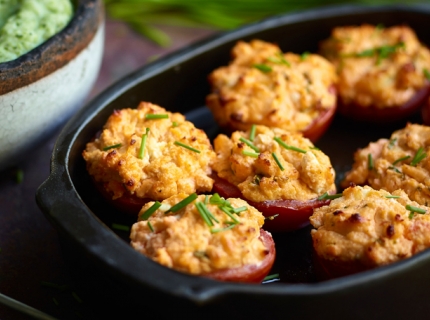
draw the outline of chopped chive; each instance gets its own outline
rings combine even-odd
[[[405,208],[410,211],[415,213],[424,214],[427,212],[426,210],[418,207],[413,206],[408,204]]]
[[[316,150],[320,151],[321,149],[317,147],[313,146],[315,147],[310,147],[311,150]]]
[[[278,216],[280,215],[278,214],[273,214],[275,215],[265,217],[264,220],[273,220]]]
[[[165,212],[166,214],[170,212],[176,212],[180,210],[192,202],[198,197],[196,193],[194,193],[185,198],[181,201],[170,208],[170,209]]]
[[[392,195],[388,195],[384,197],[388,198],[392,198],[395,199],[400,198],[400,196]]]
[[[408,156],[402,157],[394,161],[392,165],[395,165],[400,162],[406,160],[410,158],[409,154]]]
[[[370,152],[368,155],[368,170],[373,170],[374,167],[372,154]]]
[[[146,133],[142,135],[141,145],[139,151],[139,155],[137,156],[141,159],[143,159],[145,148],[147,137],[150,130],[149,128],[146,128]]]
[[[204,203],[207,205],[209,202],[209,196],[207,195],[205,195],[205,198]]]
[[[130,231],[130,227],[125,225],[114,223],[111,224],[112,228],[118,230],[122,231],[126,231],[126,232]]]
[[[247,139],[243,137],[242,136],[239,140],[247,145],[251,148],[256,152],[260,152],[259,148],[255,146],[252,142]]]
[[[74,298],[78,303],[82,303],[83,302],[81,298],[78,296],[76,292],[72,292],[72,295]]]
[[[149,228],[151,231],[152,232],[154,232],[154,229],[150,221],[147,221],[147,224]]]
[[[195,257],[200,258],[208,258],[208,256],[206,252],[204,251],[194,251],[193,254]]]
[[[178,123],[175,121],[172,122],[172,127],[178,127]]]
[[[417,151],[410,165],[413,166],[415,166],[427,156],[422,147],[420,147]]]
[[[224,228],[213,228],[209,231],[211,231],[211,233],[216,233],[221,232],[232,229],[232,228],[236,226],[236,224],[232,224]]]
[[[274,140],[279,144],[286,149],[302,153],[306,153],[306,151],[302,149],[292,146],[286,144],[282,139],[278,137],[274,137]]]
[[[326,193],[325,193],[317,198],[319,200],[335,199],[343,196],[342,195],[341,193],[337,194],[329,195],[327,191]]]
[[[231,208],[224,206],[220,206],[222,207],[218,207],[228,216],[236,223],[240,223],[240,221],[236,219],[230,211],[229,209]]]
[[[392,138],[394,139],[390,139],[389,143],[388,148],[391,149],[393,148],[397,140],[397,138]]]
[[[283,64],[289,67],[291,67],[291,64],[287,61],[282,53],[283,52],[278,52],[277,57],[269,57],[267,60],[274,63],[279,64]]]
[[[244,155],[256,158],[258,158],[259,155],[260,154],[255,152],[243,150],[242,153]]]
[[[425,77],[429,82],[430,80],[430,72],[426,69],[423,70],[423,72]]]
[[[205,204],[206,203],[201,203],[201,206],[204,211],[205,211],[206,215],[209,219],[214,221],[218,223],[219,223],[219,221],[212,213],[207,207]]]
[[[408,218],[411,219],[413,219],[414,215],[414,213],[412,210],[409,214]]]
[[[19,184],[23,182],[24,178],[24,171],[22,169],[18,169],[16,172],[16,182]]]
[[[146,114],[145,117],[145,119],[149,120],[152,119],[165,119],[169,118],[168,114]]]
[[[275,161],[281,170],[282,172],[284,169],[284,168],[281,163],[276,154],[274,153],[276,152],[272,152],[272,155]]]
[[[106,151],[112,149],[119,148],[123,145],[120,143],[113,145],[104,147],[103,150],[104,151]]]
[[[162,204],[158,201],[157,201],[149,208],[140,216],[140,220],[147,220]]]
[[[200,153],[200,150],[198,150],[192,147],[182,143],[178,141],[175,141],[174,143],[175,145],[180,146],[187,149],[197,153]]]
[[[206,211],[203,209],[202,204],[201,202],[196,202],[195,205],[200,215],[204,221],[209,227],[214,225],[213,224],[213,223],[207,215]]]
[[[273,69],[269,66],[264,64],[254,64],[253,67],[265,73],[271,72],[272,70]]]
[[[303,61],[307,59],[310,54],[310,52],[306,51],[302,53],[300,57],[301,60]]]
[[[241,206],[243,207],[233,208],[232,212],[236,214],[241,213],[239,212],[247,211],[248,209],[248,207],[246,206]]]
[[[258,174],[256,175],[255,175],[252,181],[253,184],[258,185],[260,184],[261,180],[263,177],[263,176]]]
[[[279,278],[279,274],[277,273],[275,274],[269,275],[264,278],[263,281],[273,280],[274,279]]]
[[[222,198],[218,193],[214,193],[210,198],[209,200],[211,204],[213,204],[218,205],[223,204],[225,203],[225,199]]]
[[[401,174],[402,172],[397,168],[393,166],[389,166],[388,169],[390,169],[396,172],[397,173]]]
[[[252,141],[255,139],[256,127],[255,123],[254,126],[253,124],[250,131],[250,135],[249,140]]]

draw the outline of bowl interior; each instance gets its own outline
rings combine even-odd
[[[140,101],[149,101],[160,105],[171,111],[177,111],[186,114],[188,120],[194,122],[196,126],[205,130],[211,139],[220,132],[209,111],[204,105],[205,98],[209,91],[207,76],[213,69],[228,63],[232,46],[239,40],[260,39],[278,43],[283,51],[290,51],[295,53],[316,52],[320,41],[328,37],[332,28],[342,25],[360,24],[365,23],[391,25],[406,24],[413,28],[422,42],[430,45],[430,34],[428,30],[430,15],[430,6],[414,7],[395,6],[381,7],[358,7],[352,6],[330,7],[271,18],[243,28],[211,38],[174,53],[139,70],[110,87],[73,118],[62,132],[57,143],[63,151],[54,152],[53,166],[64,166],[69,173],[72,185],[91,215],[101,222],[100,227],[108,227],[115,223],[131,225],[136,220],[121,214],[107,204],[92,186],[81,155],[86,143],[91,140],[102,127],[109,115],[116,109],[136,107]],[[410,262],[399,262],[392,266],[346,278],[319,283],[312,264],[312,244],[310,236],[310,227],[295,232],[283,234],[274,234],[277,251],[277,258],[272,273],[279,273],[280,281],[260,286],[246,286],[248,293],[275,295],[280,294],[316,295],[327,284],[326,290],[331,291],[335,285],[339,289],[365,283],[381,284],[401,274],[405,277],[411,269]],[[321,149],[330,157],[336,171],[338,183],[344,174],[351,167],[353,151],[383,137],[389,137],[394,130],[402,128],[408,121],[420,123],[422,119],[417,115],[397,123],[375,125],[359,123],[337,116],[328,131],[315,145]],[[243,292],[241,285],[230,285],[201,280],[208,287],[222,286],[226,292],[239,291]],[[128,234],[113,230],[116,234],[115,241],[122,241],[128,244]],[[191,281],[189,277],[171,271],[170,276],[186,281]],[[426,251],[420,261],[430,267],[430,254]],[[113,253],[111,258],[116,259],[117,255]],[[58,219],[55,224],[63,224]],[[289,284],[298,284],[301,288]],[[143,263],[149,263],[145,258]]]

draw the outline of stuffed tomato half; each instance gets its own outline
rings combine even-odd
[[[299,133],[293,133],[277,128],[256,125],[247,131],[235,131],[230,138],[223,134],[215,138],[214,147],[217,157],[212,167],[213,171],[212,177],[214,181],[213,191],[224,197],[240,197],[262,212],[266,218],[265,229],[272,232],[292,231],[303,227],[309,224],[309,217],[313,214],[313,209],[329,203],[331,195],[336,193],[335,176],[329,157],[313,145],[309,139],[305,138]]]

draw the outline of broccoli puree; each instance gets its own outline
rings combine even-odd
[[[70,0],[0,0],[0,63],[15,59],[36,47],[63,29],[69,22],[73,14],[73,7]]]

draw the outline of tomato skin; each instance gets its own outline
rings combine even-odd
[[[134,217],[137,217],[139,212],[146,203],[152,201],[154,201],[148,198],[140,198],[134,195],[129,194],[125,193],[120,197],[116,199],[112,199],[112,194],[108,192],[102,183],[93,182],[99,192],[108,203],[121,212]]]
[[[224,198],[240,198],[248,202],[248,204],[254,207],[262,213],[266,218],[279,214],[273,220],[269,219],[265,219],[264,228],[271,232],[287,232],[296,230],[304,227],[310,224],[309,218],[313,213],[314,208],[317,208],[330,203],[330,200],[318,200],[317,198],[304,201],[289,199],[291,200],[269,200],[261,202],[254,202],[246,199],[237,187],[230,183],[226,180],[219,177],[214,173],[210,176],[215,180],[213,188],[213,193],[217,193]]]
[[[338,112],[346,117],[354,120],[372,123],[377,123],[381,124],[386,123],[391,123],[397,121],[403,120],[408,117],[419,111],[422,106],[430,94],[430,83],[427,83],[424,87],[417,92],[413,98],[401,106],[397,107],[380,108],[370,107],[365,107],[355,104],[344,105],[339,98],[338,104]]]
[[[302,132],[303,136],[310,140],[314,143],[318,141],[325,132],[326,132],[333,120],[337,106],[333,106],[333,107],[325,110],[321,112],[319,116]]]
[[[231,282],[254,283],[261,283],[270,271],[274,263],[276,255],[275,245],[272,237],[270,233],[260,228],[260,238],[267,249],[267,254],[262,263],[258,265],[247,265],[238,268],[226,269],[205,274],[201,275],[207,277],[220,281]]]

